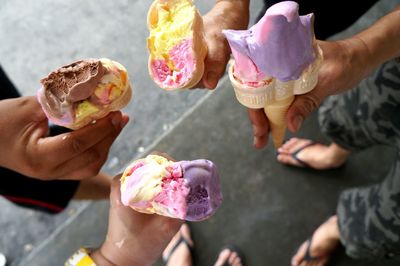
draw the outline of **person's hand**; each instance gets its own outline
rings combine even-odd
[[[151,265],[159,258],[161,254],[172,238],[178,231],[183,222],[182,220],[174,219],[158,215],[143,214],[121,204],[120,181],[120,176],[113,178],[110,199],[110,207],[108,231],[105,241],[102,246],[91,254],[97,265],[131,265],[133,266],[138,265],[142,266]]]
[[[81,179],[94,176],[98,173],[106,160],[110,147],[128,121],[128,117],[118,112],[114,112],[92,124],[78,130],[51,137],[48,134],[48,120],[34,96],[3,100],[0,101],[0,146],[2,150],[0,154],[0,165],[23,174],[27,176],[44,180],[57,179]]]
[[[317,86],[311,92],[301,95],[297,95],[288,110],[286,116],[287,125],[290,131],[295,132],[299,130],[303,122],[322,102],[326,97],[343,92],[352,88],[356,85],[369,73],[361,58],[361,54],[365,54],[365,47],[363,43],[356,39],[349,39],[344,41],[337,41],[333,42],[319,41],[318,43],[323,51],[324,60],[319,73]],[[268,120],[263,109],[248,109],[249,118],[253,127],[254,145],[257,148],[262,148],[268,143],[269,127]]]
[[[224,74],[226,66],[230,57],[231,51],[226,39],[222,32],[223,29],[247,29],[249,18],[249,0],[239,0],[235,1],[219,0],[214,6],[203,18],[204,21],[205,35],[208,51],[205,61],[205,68],[202,80],[200,82],[196,87],[204,87],[208,89],[215,89],[219,80]]]

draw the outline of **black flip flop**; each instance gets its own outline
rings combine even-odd
[[[226,249],[230,250],[231,252],[235,252],[237,254],[240,259],[243,266],[245,266],[245,263],[244,259],[245,259],[243,254],[236,246],[232,245],[227,245],[223,247],[218,254],[217,260],[222,251]],[[231,266],[228,261],[224,261],[226,262],[222,265],[225,266]]]
[[[312,238],[309,238],[308,240],[307,238],[306,251],[303,257],[303,261],[307,261],[307,262],[319,259],[321,258],[317,256],[311,256],[310,252],[310,248],[312,243]]]
[[[180,234],[180,238],[178,240],[167,255],[165,256],[166,257],[162,256],[162,260],[166,266],[170,258],[175,251],[181,244],[185,244],[187,246],[192,257],[193,259],[193,248],[187,240],[181,235]]]
[[[307,148],[314,145],[319,144],[318,142],[312,141],[311,142],[297,149],[297,150],[290,154],[291,157],[299,163],[302,167],[306,168],[310,168],[315,169],[312,167],[307,163],[299,158],[298,159],[298,154],[306,148]]]

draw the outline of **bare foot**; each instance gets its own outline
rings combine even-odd
[[[226,248],[221,251],[215,264],[215,266],[222,266],[227,264],[231,266],[241,266],[243,265],[241,259],[238,254],[238,253],[234,251],[229,249],[230,248]]]
[[[278,150],[279,155],[277,157],[278,161],[284,164],[301,167],[308,166],[315,169],[320,170],[324,170],[329,169],[336,168],[342,165],[346,160],[350,154],[349,151],[342,148],[334,143],[328,146],[321,144],[317,143],[313,143],[311,140],[295,138],[292,138],[281,146]]]
[[[190,234],[190,230],[188,224],[183,224],[178,232],[172,239],[168,245],[165,249],[162,255],[163,259],[166,263],[167,266],[192,266],[192,257],[191,253],[190,248],[194,246],[194,244]],[[175,245],[183,238],[186,242],[182,241],[174,250]]]
[[[300,247],[297,252],[293,257],[291,261],[291,266],[322,266],[326,265],[331,255],[335,250],[338,246],[340,242],[340,235],[338,225],[337,216],[335,215],[330,218],[317,229],[314,233],[311,239],[311,246],[310,244],[310,240],[305,241]],[[308,249],[309,250],[308,259],[306,254]]]

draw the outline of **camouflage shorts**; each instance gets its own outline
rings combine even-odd
[[[319,120],[321,128],[335,143],[351,151],[364,149],[376,145],[389,145],[398,149],[397,154],[390,171],[381,183],[364,188],[357,188],[344,191],[340,197],[337,210],[341,235],[341,240],[350,256],[357,258],[380,257],[389,257],[400,256],[400,124],[400,63],[397,59],[385,63],[382,67],[352,90],[340,95],[330,97],[319,110]]]

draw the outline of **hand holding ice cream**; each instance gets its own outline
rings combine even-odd
[[[97,175],[107,158],[110,147],[128,121],[128,117],[118,112],[113,112],[94,124],[74,131],[54,136],[49,136],[48,120],[36,98],[31,96],[0,101],[0,123],[7,130],[3,130],[0,140],[0,145],[5,152],[0,153],[0,165],[29,177],[45,180],[64,179],[72,179],[79,180]]]
[[[245,0],[232,2],[228,1],[217,1],[212,9],[202,18],[191,0],[155,0],[149,10],[148,15],[148,26],[150,33],[148,40],[148,49],[150,53],[148,66],[150,75],[159,86],[167,90],[173,90],[197,87],[215,88],[219,79],[223,76],[230,54],[230,50],[226,40],[222,33],[222,29],[228,28],[235,29],[247,28],[249,17],[249,1]]]
[[[104,242],[98,249],[93,251],[90,255],[97,265],[134,265],[153,265],[157,260],[168,243],[174,235],[179,229],[183,221],[178,219],[172,219],[168,217],[157,215],[149,215],[137,212],[121,203],[120,181],[119,175],[112,180],[110,199],[110,206],[107,235]]]
[[[271,131],[275,146],[279,147],[282,143],[286,126],[285,115],[287,110],[294,99],[294,95],[307,93],[315,87],[322,58],[322,54],[316,43],[313,31],[313,15],[299,16],[298,11],[298,3],[286,1],[274,5],[268,9],[264,17],[255,25],[248,30],[244,31],[225,30],[224,32],[230,44],[235,61],[229,69],[229,77],[235,89],[236,96],[241,103],[247,107],[257,109],[263,107],[270,122]]]
[[[200,221],[208,218],[214,214],[219,207],[222,201],[218,172],[216,166],[211,161],[205,160],[184,161],[174,162],[162,156],[156,155],[150,155],[145,158],[137,160],[130,164],[126,169],[121,178],[121,199],[123,204],[132,208],[138,211],[151,214],[154,213],[175,218],[193,221]]]
[[[203,16],[205,32],[205,39],[208,48],[208,52],[205,61],[205,69],[203,77],[201,81],[198,85],[198,87],[204,87],[208,89],[215,89],[220,79],[225,73],[226,66],[230,57],[231,52],[227,41],[225,37],[222,33],[222,29],[247,29],[249,20],[249,0],[242,0],[240,1],[214,1],[216,2],[212,9]]]

